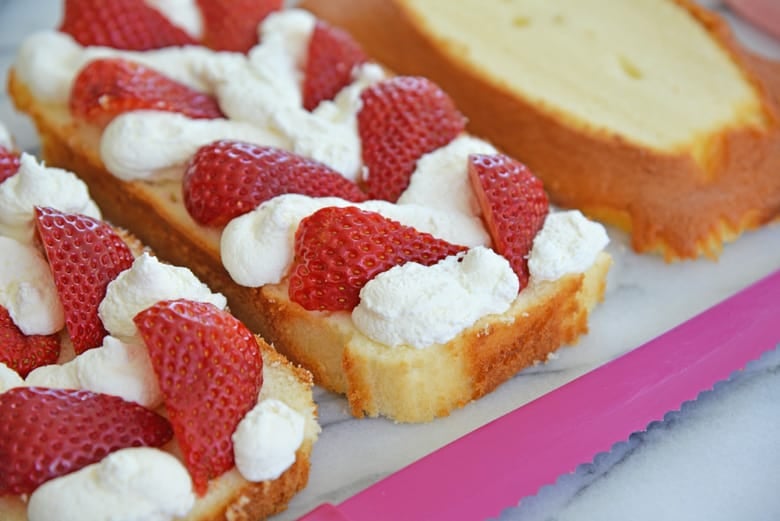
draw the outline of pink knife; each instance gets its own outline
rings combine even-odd
[[[653,340],[612,361],[470,433],[391,475],[338,505],[324,504],[303,517],[300,521],[425,520],[477,520],[498,516],[505,508],[515,506],[521,498],[535,494],[542,486],[553,483],[562,475],[574,471],[579,464],[591,462],[598,453],[608,451],[617,442],[622,441],[707,390],[765,352],[780,345],[780,269],[749,287]]]

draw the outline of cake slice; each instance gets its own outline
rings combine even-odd
[[[524,229],[524,249],[501,252],[494,234],[504,234],[503,220],[482,218],[495,200],[478,198],[469,165],[481,154],[507,161],[516,171],[527,169],[489,144],[462,132],[464,118],[441,88],[420,77],[391,77],[352,48],[348,37],[299,9],[270,14],[259,27],[261,42],[246,55],[218,52],[200,46],[174,47],[140,53],[76,44],[71,37],[53,31],[32,35],[23,46],[9,78],[9,90],[17,106],[36,121],[47,161],[77,170],[111,220],[131,229],[165,259],[185,265],[227,297],[232,312],[289,358],[307,368],[324,388],[345,394],[354,416],[385,416],[403,422],[429,421],[486,394],[528,365],[545,360],[555,351],[587,331],[588,314],[603,297],[611,258],[604,250],[608,240],[604,228],[575,212],[547,212],[547,201],[531,227]],[[321,211],[356,207],[386,228],[407,227],[419,246],[435,239],[456,246],[457,253],[422,264],[406,257],[351,292],[390,283],[399,273],[423,269],[423,281],[443,281],[435,294],[457,294],[461,300],[433,299],[418,293],[426,284],[416,284],[369,309],[377,328],[355,319],[356,308],[305,307],[290,291],[299,225]],[[93,91],[88,87],[127,70],[181,96],[156,99],[144,89]],[[294,168],[292,178],[317,171],[317,182],[290,183],[266,198],[255,198],[259,172],[267,167],[279,178],[283,169]],[[189,110],[203,101],[199,94],[216,98],[221,114],[197,119]],[[304,92],[335,92],[339,93],[307,111]],[[343,178],[335,193],[308,190],[323,183],[335,173]],[[464,271],[468,269],[498,282],[495,292]],[[398,329],[416,322],[408,318],[424,318],[416,330],[398,333]],[[503,207],[511,215],[527,211],[521,203]],[[387,321],[387,315],[408,312],[407,318]],[[428,332],[442,329],[449,333],[429,338]],[[331,53],[316,53],[318,47],[339,49]],[[346,66],[351,74],[329,74]],[[389,237],[385,232],[376,234],[378,243]],[[346,198],[362,189],[363,197]],[[359,266],[342,261],[348,270]],[[317,87],[308,91],[313,76]]]
[[[310,373],[291,363],[227,312],[223,295],[213,293],[187,269],[159,262],[131,233],[106,225],[83,183],[69,172],[39,165],[33,157],[23,153],[14,172],[0,183],[0,230],[2,277],[0,304],[0,425],[0,454],[5,466],[0,481],[0,518],[6,521],[113,519],[117,515],[170,520],[263,519],[286,508],[288,501],[307,484],[311,451],[319,433]],[[167,366],[201,356],[200,362],[179,376]],[[4,128],[0,127],[0,147],[15,154]],[[228,346],[225,356],[205,356],[202,351]],[[200,342],[183,328],[217,340]],[[187,405],[174,388],[185,385]],[[208,396],[221,402],[215,409]]]
[[[301,5],[329,22],[349,31],[368,53],[398,73],[427,75],[447,90],[469,118],[469,130],[494,142],[498,147],[524,161],[542,178],[555,204],[582,209],[587,214],[629,231],[636,252],[659,252],[668,260],[718,256],[724,243],[747,231],[777,219],[780,212],[780,129],[778,119],[779,65],[748,53],[736,40],[723,19],[687,0],[646,0],[618,3],[595,0],[554,2],[516,1],[467,1],[454,3],[441,0],[307,0]]]

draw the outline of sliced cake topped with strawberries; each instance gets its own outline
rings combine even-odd
[[[305,485],[311,448],[319,433],[309,374],[289,363],[227,310],[225,297],[208,289],[189,269],[160,262],[132,235],[103,221],[83,182],[70,172],[45,166],[5,141],[0,143],[12,167],[0,187],[0,231],[0,456],[6,467],[0,475],[0,517],[5,520],[82,520],[87,507],[91,519],[200,519],[229,510],[263,517],[283,509],[291,496]],[[158,488],[144,486],[141,475],[159,476]],[[255,496],[250,510],[242,499],[248,494]]]
[[[164,256],[186,265],[228,297],[232,311],[289,357],[309,369],[325,388],[345,394],[353,415],[384,415],[400,421],[427,421],[470,402],[587,331],[587,315],[603,295],[610,258],[604,251],[608,238],[603,227],[577,212],[553,212],[541,183],[518,159],[507,157],[489,143],[465,132],[467,121],[446,92],[425,77],[391,75],[366,55],[348,34],[299,9],[271,9],[256,26],[254,44],[223,52],[208,35],[212,11],[205,0],[194,3],[188,15],[165,13],[171,23],[187,30],[195,43],[172,40],[160,49],[133,51],[119,38],[113,43],[79,38],[68,27],[31,36],[22,46],[11,78],[11,92],[19,107],[31,113],[44,136],[44,153],[58,164],[76,164],[112,219],[129,227]],[[65,141],[64,128],[75,129],[75,139]],[[181,18],[198,18],[202,26],[182,22]],[[421,373],[431,389],[418,385]],[[244,2],[230,6],[240,14]]]

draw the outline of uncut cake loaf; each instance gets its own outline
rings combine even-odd
[[[529,165],[543,181],[553,201],[629,231],[636,252],[658,252],[668,260],[718,256],[725,242],[733,240],[743,232],[776,220],[780,214],[780,129],[778,122],[779,64],[750,53],[738,43],[724,19],[688,0],[640,0],[620,3],[601,0],[534,1],[358,0],[305,0],[303,6],[329,22],[348,30],[373,57],[400,74],[424,74],[443,86],[470,120],[469,129]]]
[[[608,240],[605,229],[576,211],[560,212],[549,206],[541,183],[523,164],[463,131],[464,119],[443,90],[425,78],[389,76],[346,35],[301,10],[290,9],[269,14],[256,29],[260,42],[245,54],[222,52],[199,45],[171,44],[159,50],[129,51],[77,42],[73,35],[50,30],[32,36],[23,44],[8,81],[15,105],[36,120],[46,161],[77,170],[111,220],[131,229],[162,257],[187,266],[227,298],[232,312],[286,356],[311,371],[317,384],[345,395],[355,416],[385,416],[400,422],[429,421],[486,394],[525,367],[540,362],[587,331],[589,313],[603,297],[611,258],[604,250]],[[143,77],[159,89],[134,90],[133,82],[106,81],[109,70],[126,78]],[[511,198],[501,200],[495,191],[501,171],[509,176]],[[366,231],[368,243],[344,234],[348,227]],[[383,250],[367,264],[364,252],[377,248]],[[326,276],[318,280],[316,271],[327,264]],[[350,281],[357,270],[360,285]],[[323,238],[337,241],[326,248]]]
[[[206,521],[263,519],[282,510],[308,480],[311,451],[319,433],[310,374],[274,351],[261,337],[252,334],[225,310],[225,297],[211,292],[188,269],[160,263],[132,234],[106,224],[86,188],[72,173],[40,164],[30,155],[15,152],[4,128],[0,125],[0,259],[2,268],[0,304],[0,442],[0,519],[7,521],[85,521],[109,519],[144,519]],[[168,372],[167,365],[186,367],[185,357],[191,357],[206,369],[189,368],[181,378]],[[200,342],[188,336],[185,327],[216,340]],[[223,350],[227,355],[202,358],[203,350]],[[174,390],[186,380],[186,401]],[[143,332],[133,331],[133,316],[145,318],[135,322]]]

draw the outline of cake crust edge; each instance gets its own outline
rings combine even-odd
[[[49,164],[76,172],[88,185],[92,196],[110,221],[129,229],[166,261],[187,266],[213,289],[226,295],[232,313],[289,359],[310,371],[316,383],[330,390],[346,395],[352,414],[358,417],[383,415],[400,422],[423,422],[444,416],[491,391],[523,368],[546,359],[553,352],[564,345],[573,343],[586,332],[589,312],[595,304],[603,299],[611,256],[602,252],[587,274],[570,275],[552,283],[544,283],[544,296],[525,309],[517,303],[505,315],[486,317],[448,343],[421,350],[388,363],[380,364],[370,361],[370,354],[383,347],[358,332],[346,315],[312,313],[288,300],[284,284],[250,288],[234,283],[222,265],[218,254],[176,222],[169,222],[166,213],[145,195],[138,181],[128,182],[117,179],[106,170],[94,145],[88,146],[73,122],[58,125],[11,71],[9,78],[9,92],[17,107],[34,119],[40,136],[43,156]],[[439,373],[448,375],[441,387],[426,388],[435,399],[423,399],[413,386],[426,379],[418,369],[422,363],[439,364]],[[405,383],[401,386],[391,385],[398,377]]]

